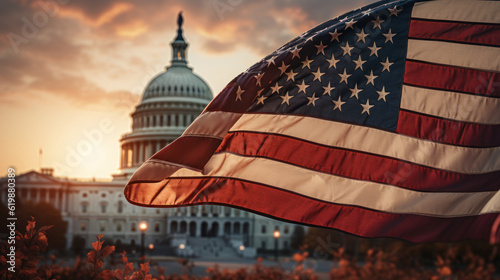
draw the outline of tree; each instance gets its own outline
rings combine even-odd
[[[54,225],[51,229],[47,231],[46,235],[49,242],[48,250],[54,249],[63,252],[66,246],[66,234],[68,226],[66,221],[63,220],[60,211],[51,204],[45,202],[35,203],[28,201],[18,207],[16,214],[18,221],[18,225],[23,228],[33,216],[37,222],[37,225],[42,226],[47,226]]]
[[[302,226],[295,226],[291,238],[291,247],[294,249],[298,249],[303,245],[305,234],[304,227]]]

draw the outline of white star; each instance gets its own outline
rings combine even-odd
[[[334,109],[332,110],[339,109],[340,112],[341,110],[341,106],[347,102],[343,102],[341,101],[341,97],[340,94],[337,101],[333,100],[332,100],[335,105]]]
[[[242,101],[241,95],[246,91],[244,89],[243,91],[239,85],[236,93],[236,99],[235,101],[241,100]]]
[[[323,45],[321,40],[319,45],[315,45],[315,46],[318,50],[317,49],[317,54],[322,53],[324,56],[324,53],[325,55],[324,50],[327,46],[328,45]]]
[[[296,57],[298,57],[300,60],[300,55],[299,53],[302,48],[298,49],[296,45],[295,48],[293,50],[289,51],[293,54],[292,59]]]
[[[389,72],[390,72],[390,66],[395,63],[390,63],[388,59],[388,57],[387,57],[385,62],[379,62],[383,65],[383,69],[382,72],[386,70]]]
[[[347,17],[346,17],[342,19],[339,19],[340,22],[343,22],[347,20]]]
[[[397,17],[399,12],[403,11],[401,10],[403,9],[398,10],[400,9],[397,9],[397,6],[393,6],[395,7],[391,9],[392,8],[388,8],[388,10],[390,13],[390,15],[395,15]]]
[[[347,41],[346,44],[344,47],[340,47],[342,48],[344,52],[343,55],[349,54],[350,56],[351,54],[351,50],[355,48],[354,47],[350,47]]]
[[[289,104],[289,100],[295,96],[290,96],[288,92],[284,95],[286,96],[279,96],[283,99],[281,104],[287,103],[288,106]]]
[[[332,41],[337,40],[337,42],[339,42],[339,38],[338,37],[343,34],[338,32],[337,33],[337,29],[335,29],[334,33],[329,32],[329,34],[330,34],[332,38],[331,41],[334,42]]]
[[[280,75],[284,75],[283,74],[286,70],[288,67],[288,65],[284,65],[286,64],[282,61],[282,65],[279,67],[277,68],[280,69],[280,73],[281,71]]]
[[[349,76],[350,78],[351,74],[347,74],[346,71],[346,70],[345,68],[343,74],[339,74],[339,75],[341,78],[340,82],[339,83],[339,84],[343,82],[344,80],[346,84],[348,83],[347,80]]]
[[[334,88],[335,90],[335,87],[331,87],[330,84],[330,83],[329,81],[327,87],[322,87],[324,88],[324,92],[323,95],[329,94],[327,95],[331,96],[331,92]]]
[[[289,72],[285,73],[287,76],[287,81],[291,79],[293,81],[295,81],[294,78],[298,73],[293,72],[293,70],[292,68]]]
[[[385,92],[385,87],[384,85],[381,91],[377,91],[377,92],[379,96],[379,99],[378,97],[377,101],[381,99],[383,99],[386,103],[386,99],[385,97],[389,94],[391,93],[389,92]]]
[[[269,62],[268,63],[268,68],[271,64],[275,64],[275,61],[274,61],[277,57],[276,56],[272,56],[272,57],[265,61]]]
[[[307,105],[308,107],[311,103],[314,107],[315,105],[315,101],[319,99],[319,97],[315,97],[315,93],[314,92],[312,97],[306,97],[310,100],[309,101]]]
[[[358,60],[354,61],[353,61],[356,65],[355,69],[354,70],[358,69],[359,67],[362,71],[363,70],[363,66],[362,66],[366,61],[365,59],[365,61],[361,59],[361,55],[359,55]]]
[[[371,14],[372,13],[372,9],[371,8],[367,10],[362,12],[364,16],[367,16]]]
[[[372,47],[368,47],[369,50],[370,48],[371,54],[370,52],[370,56],[374,55],[378,57],[378,50],[382,49],[380,48],[382,47],[377,47],[375,42],[374,42]]]
[[[358,38],[357,42],[362,41],[366,43],[365,38],[366,37],[370,34],[365,34],[363,29],[362,28],[360,33],[356,33],[356,34],[358,37]]]
[[[265,88],[261,89],[258,91],[257,92],[257,96],[260,96],[261,94],[264,90],[264,89]]]
[[[374,108],[374,105],[370,105],[369,103],[369,99],[368,98],[366,104],[361,104],[362,108],[363,106],[363,111],[360,113],[362,114],[366,112],[369,116],[370,115],[370,111],[369,111],[373,106]]]
[[[380,30],[382,28],[381,25],[384,21],[383,19],[382,21],[378,15],[376,19],[371,21],[374,24],[373,29],[377,28],[377,26]]]
[[[309,85],[306,85],[304,80],[302,80],[302,84],[296,86],[300,87],[299,88],[298,94],[299,93],[302,91],[305,93],[307,92],[305,91],[308,86],[309,88]]]
[[[302,65],[302,69],[306,67],[307,66],[310,70],[310,63],[311,63],[315,60],[309,60],[307,56],[306,58],[303,62],[302,60],[303,67]]]
[[[263,104],[264,106],[264,100],[268,98],[267,97],[261,96],[257,98],[257,106],[259,104]]]
[[[272,91],[272,93],[276,92],[279,93],[279,91],[282,87],[283,86],[279,86],[277,81],[274,87],[271,87]]]
[[[372,83],[370,84],[374,85],[374,80],[379,76],[374,76],[373,74],[373,70],[371,70],[370,75],[366,75],[364,76],[368,79],[367,80],[366,84]]]
[[[329,68],[331,67],[336,68],[336,63],[340,60],[335,60],[333,53],[332,56],[330,59],[326,59],[329,63]]]
[[[265,73],[261,73],[253,76],[256,78],[256,85],[262,86],[261,85],[261,80],[264,74]]]
[[[312,72],[312,73],[314,76],[314,77],[313,81],[318,80],[321,82],[321,76],[325,74],[321,72],[319,66],[316,72]]]
[[[346,25],[345,29],[349,28],[354,29],[353,26],[356,22],[352,19],[344,24],[346,24]]]
[[[350,89],[351,93],[350,99],[352,97],[356,97],[356,99],[360,99],[359,98],[358,94],[362,91],[362,89],[358,89],[357,84],[354,85],[356,86],[352,89]]]
[[[313,39],[315,36],[316,35],[311,35],[313,36],[309,36],[306,40],[305,43],[307,43],[309,41],[313,41]]]
[[[389,32],[382,35],[386,38],[385,42],[386,44],[389,40],[391,43],[395,43],[393,42],[393,38],[396,34],[397,36],[397,33],[392,34],[391,29],[389,29]]]

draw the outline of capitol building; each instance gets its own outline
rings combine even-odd
[[[171,44],[172,58],[169,66],[150,81],[143,92],[140,104],[136,106],[131,115],[132,119],[131,132],[122,135],[120,141],[121,152],[118,172],[108,181],[88,181],[54,176],[52,168],[43,168],[39,171],[32,171],[16,176],[16,198],[22,201],[49,202],[60,211],[63,218],[68,224],[68,230],[66,235],[67,249],[71,248],[74,238],[84,239],[88,248],[94,240],[96,235],[103,234],[105,239],[117,243],[139,246],[141,239],[140,223],[146,222],[148,226],[145,232],[145,243],[154,245],[167,244],[172,248],[177,248],[177,254],[217,257],[255,256],[257,250],[274,250],[275,243],[274,232],[279,230],[278,249],[290,248],[292,234],[296,226],[230,207],[211,205],[203,205],[173,208],[144,208],[127,203],[122,190],[130,177],[141,164],[159,150],[179,137],[209,103],[213,97],[211,89],[203,79],[194,73],[187,60],[187,43],[184,38],[182,26],[182,16],[179,15],[176,34]],[[6,178],[0,179],[1,200],[6,206],[7,198],[7,185]],[[219,248],[215,251],[206,249],[207,241]]]

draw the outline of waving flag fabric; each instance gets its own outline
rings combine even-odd
[[[150,207],[170,207],[203,204],[229,205],[292,222],[332,228],[367,237],[395,237],[415,242],[487,239],[497,231],[493,226],[500,212],[500,1],[460,1],[382,1],[354,11],[320,25],[292,40],[238,76],[226,86],[181,137],[146,161],[131,178],[125,189],[126,198],[133,204]]]

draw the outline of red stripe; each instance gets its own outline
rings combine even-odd
[[[496,73],[458,67],[442,65],[438,65],[413,61],[406,61],[404,81],[405,84],[444,90],[500,97],[500,91],[495,89],[500,83],[500,73]]]
[[[393,237],[408,240],[412,242],[456,241],[466,239],[479,239],[488,240],[491,227],[498,214],[489,214],[477,216],[450,218],[442,218],[405,214],[399,214],[380,212],[352,206],[345,206],[314,200],[292,193],[253,183],[229,179],[215,178],[172,179],[154,184],[146,184],[140,183],[127,185],[125,193],[130,202],[141,206],[158,207],[183,206],[201,204],[221,204],[233,206],[275,217],[279,219],[311,225],[334,228],[360,236],[369,237]],[[149,188],[162,190],[154,194]]]
[[[496,46],[500,46],[500,26],[491,24],[465,23],[438,21],[433,21],[413,19],[410,24],[409,33],[409,38],[428,39],[469,43]]]
[[[222,141],[219,139],[209,137],[187,136],[182,136],[155,154],[152,158],[164,161],[171,162],[181,165],[189,166],[193,168],[201,170]]]
[[[406,135],[442,143],[457,145],[477,147],[495,147],[500,146],[500,125],[488,125],[453,121],[430,116],[422,115],[408,111],[400,110],[397,132]]]
[[[310,169],[354,179],[371,181],[393,185],[419,191],[442,192],[464,192],[495,191],[499,190],[498,182],[500,178],[500,172],[484,174],[463,174],[443,171],[398,160],[364,153],[323,146],[283,136],[242,132],[228,134],[216,152],[224,151],[249,156],[269,158]]]

